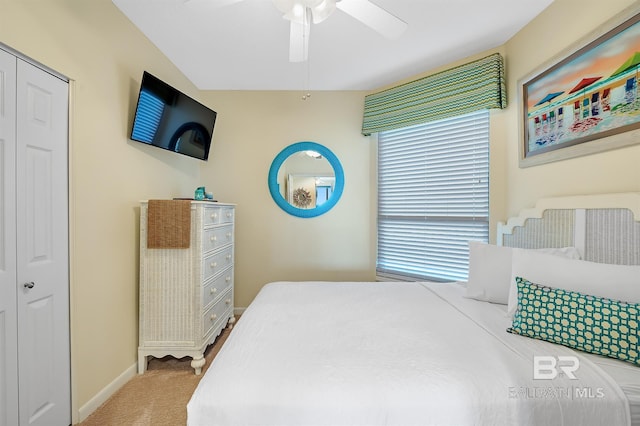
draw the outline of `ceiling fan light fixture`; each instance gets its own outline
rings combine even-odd
[[[368,0],[272,0],[277,9],[283,14],[283,18],[290,21],[290,53],[289,58],[290,62],[302,62],[308,59],[309,34],[312,23],[316,24],[322,22],[338,9],[354,18],[389,39],[398,39],[408,27],[407,23]],[[220,0],[224,1],[235,1],[233,0]]]
[[[302,4],[298,3],[294,3],[294,4],[290,12],[290,13],[296,20],[300,20],[304,18],[305,8]]]
[[[313,19],[313,21],[315,24],[319,23],[323,21],[331,15],[336,9],[336,0],[322,0],[316,6],[311,7]]]
[[[305,10],[309,9],[313,18],[313,23],[319,23],[326,19],[336,8],[336,0],[272,0],[278,10],[283,13],[284,18],[296,22],[303,22],[305,13]]]

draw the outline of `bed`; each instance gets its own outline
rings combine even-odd
[[[498,245],[470,245],[470,281],[462,283],[400,282],[276,282],[265,285],[243,315],[205,374],[187,406],[188,425],[553,425],[640,425],[640,370],[637,355],[637,329],[619,340],[614,354],[609,346],[579,350],[574,347],[580,343],[562,329],[550,337],[543,334],[551,329],[535,330],[541,322],[527,328],[527,311],[538,300],[527,301],[532,293],[562,298],[590,297],[578,310],[605,303],[637,327],[638,314],[629,318],[640,298],[640,255],[640,193],[546,199],[498,227]],[[561,340],[566,333],[571,344]]]

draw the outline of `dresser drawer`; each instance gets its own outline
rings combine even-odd
[[[204,209],[204,226],[220,224],[229,223],[233,223],[234,215],[234,208],[232,207],[206,206]]]
[[[219,224],[222,216],[221,212],[222,208],[220,207],[206,206],[203,213],[204,215],[204,226]]]
[[[206,283],[203,289],[202,302],[202,306],[206,307],[214,300],[223,293],[232,285],[233,281],[233,268],[229,268],[220,275],[215,278],[210,282]]]
[[[228,207],[223,207],[222,209],[221,207],[221,212],[220,223],[233,223],[234,221],[234,208]]]
[[[225,318],[227,312],[233,308],[232,289],[229,289],[220,300],[219,300],[204,313],[202,318],[203,324],[203,337],[207,335],[215,325]]]
[[[227,268],[233,264],[233,247],[231,246],[223,250],[214,254],[205,257],[202,268],[203,268],[203,281],[205,281],[209,278],[215,275],[219,272]]]
[[[224,246],[233,242],[233,225],[228,225],[226,226],[213,228],[205,230],[203,234],[203,251],[206,252]]]

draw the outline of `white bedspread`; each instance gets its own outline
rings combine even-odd
[[[577,381],[561,375],[552,380],[533,380],[533,355],[556,356],[578,354],[568,348],[507,333],[508,322],[503,306],[462,298],[463,288],[456,284],[410,283],[375,283],[279,282],[265,286],[244,314],[207,371],[187,406],[189,426],[233,425],[611,425],[629,425],[629,405],[623,393],[610,376],[586,357],[579,356],[580,368],[576,371]]]

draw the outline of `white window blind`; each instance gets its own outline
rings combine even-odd
[[[395,130],[380,132],[378,136],[378,245],[377,268],[378,275],[406,279],[434,279],[446,281],[466,280],[468,268],[468,240],[488,241],[489,119],[488,109],[472,113]]]

